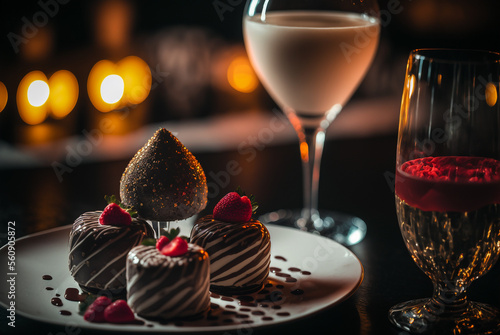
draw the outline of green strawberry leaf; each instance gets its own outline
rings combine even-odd
[[[119,205],[128,212],[131,217],[134,218],[138,217],[138,214],[136,210],[132,207],[128,207],[124,205],[121,202]]]
[[[152,238],[146,238],[142,240],[141,245],[150,246],[156,246],[156,241],[157,243],[156,239]]]
[[[136,210],[131,206],[127,206],[120,202],[115,195],[110,195],[112,196],[105,195],[104,197],[108,204],[114,203],[117,204],[129,214],[132,218],[136,218],[138,215]]]
[[[246,195],[244,191],[242,190],[241,186],[238,186],[236,190],[236,191],[241,197]]]
[[[160,234],[163,236],[165,236],[171,241],[176,237],[178,236],[183,239],[187,241],[185,242],[189,242],[189,238],[185,236],[179,235],[180,231],[180,229],[178,226],[177,228],[173,228],[168,231],[165,229],[164,228]]]
[[[164,236],[165,236],[171,241],[180,233],[180,229],[178,226],[177,228],[173,228],[168,231],[165,229],[162,230],[161,235]]]
[[[106,200],[108,204],[115,203],[119,205],[120,205],[119,201],[117,201],[117,199],[115,195],[110,195],[112,196],[105,195],[104,198]]]

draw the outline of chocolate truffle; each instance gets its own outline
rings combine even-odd
[[[210,303],[209,282],[209,263],[208,254],[200,247],[189,243],[187,253],[181,256],[166,256],[159,252],[155,246],[147,246],[143,245],[135,247],[129,252],[127,260],[127,302],[134,312],[143,317],[168,319],[179,318],[196,315],[207,311]]]
[[[233,295],[253,292],[261,289],[269,275],[270,255],[270,235],[267,229],[260,221],[253,219],[247,222],[238,223],[215,220],[211,214],[197,220],[191,232],[190,242],[200,246],[206,250],[210,257],[210,290],[217,293]]]
[[[69,269],[76,282],[87,292],[96,293],[102,290],[106,290],[118,294],[126,289],[126,279],[125,275],[127,254],[133,247],[139,245],[144,238],[154,238],[154,232],[150,225],[142,219],[132,218],[132,223],[127,226],[101,225],[98,220],[102,211],[85,212],[75,220],[69,237]]]
[[[207,201],[207,191],[206,179],[203,169],[192,153],[174,136],[168,130],[161,128],[154,135],[135,155],[129,163],[122,176],[120,184],[120,194],[122,201],[125,205],[134,207],[140,217],[150,220],[159,221],[173,221],[187,218],[199,212],[205,208]]]

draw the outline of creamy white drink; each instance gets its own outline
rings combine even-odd
[[[254,68],[266,89],[278,104],[292,108],[298,115],[309,116],[322,116],[333,107],[341,108],[347,101],[360,83],[371,63],[377,48],[380,30],[378,21],[370,17],[352,13],[308,11],[279,11],[245,18],[243,24],[246,47]]]

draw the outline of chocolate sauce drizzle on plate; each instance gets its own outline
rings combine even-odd
[[[297,267],[289,267],[285,270],[278,267],[271,267],[270,271],[278,280],[269,278],[261,290],[255,293],[236,296],[228,296],[210,292],[211,303],[208,311],[201,315],[179,320],[157,320],[160,325],[172,324],[178,327],[197,325],[193,322],[202,321],[207,326],[217,326],[231,324],[248,324],[255,323],[256,318],[268,322],[278,319],[285,318],[291,315],[283,304],[292,301],[291,299],[303,299],[298,297],[306,294],[303,289],[299,288],[301,278],[312,274],[308,271],[304,271]],[[83,302],[89,294],[81,292],[78,288],[70,287],[65,290],[64,295],[65,299],[72,302]],[[52,305],[59,307],[64,305],[58,293],[51,300]],[[150,328],[155,325],[137,319],[128,324],[144,326]],[[59,314],[63,316],[69,316],[78,311],[60,310]],[[278,261],[287,262],[286,258],[282,256],[274,256]],[[51,275],[43,275],[42,280],[53,280]],[[54,287],[46,287],[46,291],[53,291]]]
[[[80,291],[76,288],[67,288],[64,295],[65,299],[69,300],[70,301],[75,301],[80,302],[85,300],[88,295],[87,293],[80,294]]]
[[[61,299],[57,297],[53,297],[51,300],[51,304],[58,307],[63,306],[63,303]]]

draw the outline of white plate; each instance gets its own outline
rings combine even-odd
[[[164,323],[137,318],[146,321],[144,325],[121,325],[85,322],[78,312],[78,303],[64,299],[65,290],[70,287],[79,288],[68,271],[68,237],[71,226],[65,226],[31,235],[18,239],[15,244],[15,275],[10,275],[10,270],[2,271],[1,279],[2,283],[14,276],[15,281],[15,299],[9,299],[10,285],[0,285],[0,303],[5,309],[14,301],[17,314],[36,320],[61,325],[68,325],[90,329],[123,331],[156,332],[174,331],[179,332],[189,332],[220,331],[267,326],[286,322],[307,316],[337,304],[351,296],[359,286],[363,278],[363,268],[359,260],[351,251],[332,240],[290,228],[268,225],[271,236],[271,267],[282,270],[270,273],[269,282],[273,287],[264,288],[270,292],[252,295],[255,306],[246,306],[236,297],[232,297],[232,302],[226,297],[211,297],[212,309],[208,317],[196,320]],[[0,261],[4,270],[8,261],[7,245],[0,249]],[[51,299],[57,295],[62,301],[64,306],[58,307],[51,304]],[[296,282],[285,282],[287,274],[296,279]],[[42,280],[43,275],[51,275],[53,280]],[[72,312],[69,316],[60,314],[61,310]],[[287,261],[283,260],[275,256],[283,256]],[[46,290],[50,286],[54,290]]]

